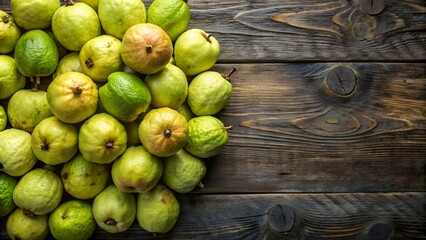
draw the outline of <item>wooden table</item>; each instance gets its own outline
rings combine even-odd
[[[220,58],[214,69],[223,72],[229,72],[234,65],[238,69],[232,79],[234,90],[230,103],[218,116],[227,125],[233,125],[226,149],[216,157],[206,160],[208,171],[203,181],[205,187],[188,194],[177,194],[181,205],[181,216],[171,233],[155,235],[159,239],[421,239],[426,238],[426,62],[426,2],[421,0],[255,0],[189,0],[192,16],[189,28],[202,28],[218,39],[222,46]],[[126,233],[113,235],[97,229],[93,239],[154,239],[153,235],[143,231],[136,223]],[[0,237],[5,238],[4,225]],[[147,7],[152,1],[144,1]],[[10,10],[7,5],[0,8]]]

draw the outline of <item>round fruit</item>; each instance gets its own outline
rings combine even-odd
[[[94,115],[85,121],[80,128],[78,139],[79,141],[78,145],[80,151],[86,160],[94,163],[105,164],[112,162],[126,150],[127,144],[127,135],[124,126],[116,119],[112,116],[106,113],[100,113]]]
[[[147,13],[147,22],[154,24],[161,27],[170,37],[173,42],[185,31],[189,23],[191,15],[189,7],[185,0],[155,0],[149,7]]]
[[[120,120],[124,122],[133,122],[139,115],[147,110],[151,102],[151,94],[148,87],[140,78],[133,74],[124,72],[115,72],[108,77],[108,82],[103,86],[99,90],[100,101],[102,102],[103,106],[108,113]]]
[[[5,129],[7,125],[7,121],[8,121],[6,113],[3,107],[1,105],[0,107],[0,132],[4,130]],[[137,129],[136,132],[137,134]],[[138,125],[139,127],[139,124]]]
[[[26,30],[37,29],[41,29],[49,27],[51,24],[52,17],[55,12],[60,6],[61,2],[58,0],[11,0],[10,5],[12,13],[18,25]]]
[[[188,97],[187,101],[190,108],[192,112],[198,116],[215,115],[225,107],[228,103],[231,97],[232,93],[232,85],[229,80],[229,76],[224,76],[217,72],[213,71],[207,71],[197,75],[191,82],[188,89]]]
[[[49,216],[48,225],[51,233],[55,239],[60,240],[85,240],[90,238],[94,232],[96,227],[96,223],[93,217],[91,205],[83,200],[70,200],[59,205]]]
[[[206,166],[203,160],[192,155],[188,153],[183,149],[175,154],[169,157],[164,158],[164,169],[162,178],[165,184],[171,189],[179,193],[186,193],[192,191],[197,185],[201,185],[201,180],[204,176],[206,172]]]
[[[99,17],[102,27],[106,33],[120,39],[122,39],[126,31],[132,26],[137,24],[146,22],[146,11],[145,6],[142,1],[138,0],[99,0],[98,11]]]
[[[215,117],[211,116],[202,116],[193,118],[188,122],[189,132],[188,140],[185,146],[185,150],[195,156],[201,158],[206,158],[211,157],[218,154],[223,150],[226,145],[228,141],[228,135],[227,130],[231,127],[225,127],[222,121]]]
[[[173,192],[162,184],[157,184],[154,188],[147,192],[141,193],[138,194],[137,203],[137,219],[140,226],[145,230],[149,232],[156,233],[165,233],[170,231],[174,226],[179,216],[180,210],[180,205]]]
[[[24,209],[18,208],[10,214],[7,220],[6,224],[6,228],[8,236],[12,239],[27,240],[43,240],[47,237],[49,232],[48,223],[48,215],[43,215],[37,216],[33,215]]]
[[[79,53],[77,52],[70,52],[63,57],[59,60],[57,68],[53,74],[53,79],[64,73],[69,72],[78,72],[83,73],[83,70],[80,64],[79,57]]]
[[[19,71],[16,65],[15,59],[9,56],[5,55],[0,55],[0,100],[9,98],[17,91],[24,88],[26,83],[26,79]]]
[[[212,35],[207,33],[203,30],[199,29],[189,29],[180,35],[176,41],[174,47],[174,57],[176,66],[177,66],[184,71],[186,75],[193,76],[212,68],[218,59],[220,52],[220,44]]]
[[[44,215],[49,213],[55,209],[59,204],[62,198],[63,188],[61,180],[53,171],[42,168],[37,168],[30,171],[20,178],[13,192],[13,199],[16,205],[21,208],[27,210],[30,215]]]
[[[75,155],[78,150],[78,130],[74,125],[61,122],[57,117],[53,116],[43,120],[37,125],[32,133],[32,142],[31,147],[36,157],[43,162],[50,165],[55,165],[67,162]]]
[[[153,188],[157,184],[161,177],[163,169],[162,160],[148,152],[144,146],[128,147],[123,155],[114,161],[111,172],[112,178],[115,185],[123,192],[134,192],[134,193],[147,191]]]
[[[54,14],[52,20],[52,30],[57,40],[66,48],[71,51],[79,51],[87,41],[100,35],[101,33],[101,25],[96,11],[88,5],[81,2],[73,3],[73,1],[67,0],[67,4],[65,6],[61,6]]]
[[[13,201],[13,191],[17,183],[17,181],[12,177],[4,173],[0,172],[0,207],[1,205],[0,212],[0,217],[3,217],[7,215],[15,209],[16,207],[15,203]]]
[[[182,70],[175,66],[171,64],[167,64],[160,72],[150,75],[145,78],[145,82],[150,90],[152,98],[151,105],[155,108],[168,107],[176,109],[184,102],[187,96],[188,90],[188,82],[185,74]]]
[[[173,53],[173,45],[171,39],[163,29],[153,24],[147,23],[141,23],[132,26],[127,30],[122,39],[121,55],[124,62],[131,69],[142,74],[153,74],[160,71],[167,65],[171,58]]]
[[[43,120],[53,115],[48,105],[45,91],[37,90],[21,89],[12,95],[9,101],[7,112],[8,117],[9,121],[14,128],[20,129],[31,133],[38,124]]]
[[[131,193],[125,193],[121,191],[113,184],[107,187],[100,193],[94,198],[92,206],[92,212],[95,220],[100,228],[110,233],[116,233],[125,231],[131,226],[134,221],[136,217],[136,201],[134,195]]]
[[[109,174],[109,170],[105,164],[99,164],[87,161],[81,154],[78,154],[69,161],[64,164],[61,170],[61,177],[62,181],[65,191],[74,197],[80,199],[91,199],[93,198],[104,189],[107,185]]]
[[[22,130],[11,128],[12,129],[7,129],[0,132],[0,170],[12,176],[22,176],[33,168],[37,161],[31,149],[31,136],[29,133]]]
[[[114,37],[109,35],[102,35],[92,39],[85,43],[80,51],[79,56],[79,61],[84,73],[96,81],[107,81],[107,77],[111,74],[118,71],[122,70],[124,66],[123,62],[120,55],[121,41]]]
[[[7,13],[1,10],[0,11],[0,42],[3,42],[0,46],[0,54],[6,54],[12,51],[15,47],[16,43],[21,35],[21,32],[19,28],[16,24],[14,18]]]
[[[98,102],[98,91],[97,86],[89,76],[78,72],[67,72],[54,79],[49,85],[47,91],[47,100],[52,113],[60,120],[67,123],[77,123],[82,121],[93,115],[96,110]]]
[[[188,138],[188,125],[185,117],[177,112],[177,111],[167,107],[154,109],[147,113],[141,123],[138,130],[140,140],[149,152],[160,157],[166,157],[174,154],[184,147]]]
[[[17,67],[21,73],[25,76],[30,77],[38,77],[47,76],[53,73],[57,66],[59,58],[57,46],[53,40],[45,31],[39,29],[35,29],[24,33],[19,39],[16,44],[15,49],[14,55]]]

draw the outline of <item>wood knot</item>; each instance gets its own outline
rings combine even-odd
[[[345,97],[350,95],[355,91],[357,84],[357,78],[355,74],[352,69],[346,66],[338,66],[333,68],[327,73],[325,82],[328,89],[333,93],[338,96],[342,96]]]
[[[385,6],[385,0],[360,0],[359,5],[359,9],[363,12],[370,15],[376,15],[380,13],[384,10]]]
[[[268,226],[273,230],[280,233],[287,232],[291,230],[293,228],[295,220],[295,213],[290,207],[278,204],[273,207],[269,210],[267,214],[267,218]]]

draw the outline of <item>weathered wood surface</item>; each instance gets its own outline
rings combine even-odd
[[[302,239],[357,239],[361,240],[386,239],[424,239],[426,232],[425,197],[423,193],[407,192],[409,193],[386,193],[374,194],[370,193],[322,194],[288,194],[194,195],[179,195],[179,200],[181,204],[181,216],[172,232],[165,234],[157,234],[156,237],[140,228],[136,220],[128,232],[117,234],[109,234],[102,230],[97,229],[93,239],[220,239],[281,239],[285,240]],[[6,238],[3,224],[0,230],[0,238]]]
[[[355,61],[363,60],[378,61],[424,60],[426,56],[426,2],[422,0],[390,0],[384,1],[374,0],[335,0],[331,1],[317,0],[301,0],[297,1],[289,0],[232,0],[226,1],[204,0],[189,0],[193,15],[191,22],[191,26],[205,29],[217,36],[222,44],[221,60],[225,61]],[[368,4],[374,4],[384,7],[382,11],[373,15],[369,14]]]
[[[299,0],[227,0],[189,0],[192,16],[190,27],[202,28],[213,34],[221,43],[222,51],[215,70],[227,72],[234,66],[238,68],[232,79],[234,90],[231,102],[219,115],[225,124],[233,126],[227,148],[219,156],[206,160],[208,170],[203,182],[205,187],[190,194],[178,195],[182,209],[179,220],[172,232],[155,236],[160,239],[426,239],[426,231],[426,2],[422,0]],[[155,239],[152,235],[144,231],[135,223],[126,233],[110,234],[98,229],[93,239]],[[0,221],[0,239],[7,238],[3,217]],[[0,9],[10,12],[7,0],[0,0]],[[147,7],[152,1],[144,1]],[[7,101],[0,101],[5,106]]]
[[[189,0],[192,16],[189,27],[201,28],[213,34],[220,42],[222,47],[220,61],[242,62],[265,61],[270,62],[315,61],[403,61],[426,60],[426,2],[422,0],[327,0],[302,0],[298,1],[288,0],[231,0],[227,1],[207,0]],[[9,0],[1,0],[0,5],[2,9],[10,12],[10,7],[6,4]],[[152,1],[144,0],[144,4],[148,7]],[[375,14],[376,9],[382,10]]]

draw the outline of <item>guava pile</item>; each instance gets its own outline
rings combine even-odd
[[[60,0],[10,0],[10,14],[0,10],[0,188],[1,218],[7,218],[6,229],[10,239],[44,239],[50,234],[57,239],[90,239],[97,227],[110,233],[125,232],[135,221],[145,231],[157,234],[171,231],[179,218],[181,210],[177,196],[204,187],[201,182],[207,171],[205,161],[223,151],[228,141],[228,131],[231,127],[224,124],[217,116],[229,102],[233,91],[230,76],[237,68],[230,69],[227,75],[213,70],[220,53],[220,44],[214,36],[201,29],[188,28],[191,16],[189,4],[183,0],[155,0],[146,5],[140,0],[83,0],[75,2],[68,0],[61,4]]]

